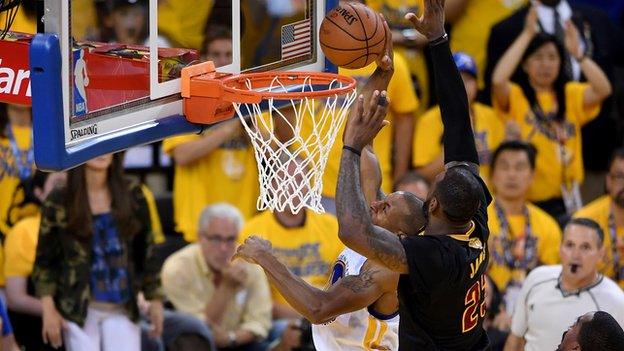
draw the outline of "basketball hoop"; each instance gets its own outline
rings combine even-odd
[[[330,150],[356,96],[356,82],[353,78],[325,72],[265,72],[234,75],[215,72],[212,61],[182,69],[182,94],[184,98],[184,112],[187,119],[194,123],[210,124],[230,118],[236,113],[249,136],[254,149],[259,173],[260,193],[257,203],[258,211],[267,209],[281,211],[287,209],[297,214],[304,206],[318,213],[324,212],[321,202],[322,178]],[[312,128],[306,136],[301,132],[304,118],[310,118]]]

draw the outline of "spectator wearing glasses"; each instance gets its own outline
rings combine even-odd
[[[575,217],[581,217],[590,218],[599,223],[605,234],[605,246],[606,252],[604,261],[599,268],[603,273],[617,282],[620,286],[624,288],[624,148],[618,148],[613,154],[609,164],[608,172],[606,176],[606,182],[607,194],[597,199],[581,209],[575,215]]]
[[[169,257],[164,263],[161,275],[162,283],[166,295],[178,311],[192,315],[203,321],[210,327],[217,349],[241,349],[265,338],[271,325],[271,303],[269,286],[265,275],[259,267],[239,261],[231,264],[231,259],[234,254],[239,233],[243,224],[243,218],[241,212],[230,204],[219,203],[203,208],[199,219],[198,242],[189,245]]]

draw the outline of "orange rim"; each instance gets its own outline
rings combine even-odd
[[[295,99],[299,99],[307,97],[318,98],[347,94],[355,89],[357,83],[354,78],[333,73],[327,72],[283,72],[270,71],[266,72],[250,73],[235,75],[222,79],[223,89],[235,96],[251,96],[258,100],[271,98],[280,100]],[[328,85],[332,83],[341,83],[343,85],[333,88],[315,91],[282,92],[274,91],[258,91],[253,89],[269,88],[276,77],[280,82],[292,85]],[[246,84],[251,81],[251,90]]]

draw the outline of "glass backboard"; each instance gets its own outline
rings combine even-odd
[[[181,133],[198,132],[210,126],[191,124],[183,117],[180,93],[180,73],[182,68],[206,60],[214,61],[219,71],[232,73],[275,70],[336,71],[335,67],[326,61],[318,42],[318,29],[326,12],[338,4],[336,0],[112,0],[44,0],[45,33],[35,35],[30,48],[35,158],[38,168],[46,170],[58,170],[70,168],[96,156],[152,142]]]

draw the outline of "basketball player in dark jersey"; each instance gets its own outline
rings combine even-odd
[[[420,19],[411,13],[406,16],[418,31],[428,38],[437,93],[439,99],[444,130],[443,140],[444,144],[445,170],[436,177],[424,207],[428,222],[421,236],[410,236],[402,239],[382,228],[373,225],[361,188],[359,177],[359,154],[385,124],[383,115],[377,112],[382,108],[371,105],[364,107],[363,98],[359,99],[344,131],[343,140],[344,144],[336,196],[340,238],[349,248],[401,274],[398,287],[401,320],[399,330],[400,350],[489,350],[489,341],[482,325],[485,314],[485,272],[488,262],[487,242],[489,234],[486,209],[492,198],[478,174],[478,157],[472,132],[467,98],[460,75],[454,63],[444,28],[444,0],[425,0],[424,14]],[[385,211],[417,211],[417,209],[393,207]],[[380,107],[386,104],[383,91],[377,100]]]

